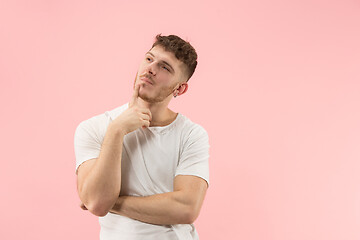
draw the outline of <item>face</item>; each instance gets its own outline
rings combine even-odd
[[[185,68],[183,63],[177,59],[173,53],[165,51],[163,47],[157,45],[146,53],[142,62],[139,68],[134,83],[134,87],[136,83],[140,83],[139,97],[148,102],[153,103],[161,102],[167,99],[171,99],[174,94],[178,92],[179,89],[183,89],[183,85],[187,85],[184,72]]]

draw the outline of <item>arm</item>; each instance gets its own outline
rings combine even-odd
[[[167,225],[172,224],[186,224],[193,223],[198,216],[206,193],[207,187],[206,181],[199,177],[187,175],[177,175],[174,180],[174,191],[145,197],[120,196],[113,207],[109,212],[121,215],[144,222],[155,224]]]
[[[78,171],[78,190],[79,196],[86,209],[95,215],[100,216],[105,216],[115,203],[120,193],[121,187],[121,159],[122,155],[123,139],[125,135],[141,127],[147,127],[150,125],[151,115],[150,109],[137,107],[136,101],[138,97],[139,85],[136,85],[133,96],[127,109],[122,113],[112,122],[109,125],[102,144],[100,153],[98,158],[96,159],[89,160],[80,165]]]
[[[99,157],[85,162],[79,166],[77,179],[78,193],[81,200],[89,211],[95,215],[100,216],[104,216],[108,210],[113,206],[120,192],[121,182],[121,166],[122,144],[124,135],[111,126],[109,126],[104,139]]]

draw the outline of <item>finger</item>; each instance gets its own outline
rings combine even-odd
[[[147,114],[141,113],[140,115],[140,119],[141,118],[144,120],[151,121],[150,116]]]
[[[134,90],[133,95],[132,97],[129,106],[130,104],[130,107],[134,105],[135,103],[136,105],[136,101],[138,97],[139,93],[140,84],[136,84]]]
[[[145,128],[150,126],[150,121],[146,120],[142,120],[143,121],[143,125],[142,128]]]
[[[142,110],[141,108],[141,113],[146,114],[150,117],[150,122],[152,120],[152,116],[151,111],[147,108],[143,108]]]

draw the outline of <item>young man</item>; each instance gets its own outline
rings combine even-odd
[[[194,49],[189,43],[174,35],[165,36],[157,35],[156,40],[151,49],[146,53],[135,77],[133,96],[129,102],[119,107],[81,122],[76,129],[74,141],[76,160],[77,186],[82,208],[99,217],[100,229],[100,239],[105,240],[115,239],[136,240],[160,240],[177,239],[182,240],[199,239],[193,223],[198,216],[208,187],[209,171],[208,163],[209,153],[209,142],[206,130],[183,115],[172,111],[168,107],[170,100],[185,93],[188,88],[188,81],[197,66],[197,55]]]

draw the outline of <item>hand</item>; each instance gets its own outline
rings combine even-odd
[[[140,107],[137,103],[138,97],[139,99],[139,94],[140,84],[136,84],[135,87],[133,95],[130,102],[129,103],[129,108],[127,109],[123,112],[110,124],[115,125],[121,129],[124,133],[125,135],[141,127],[145,128],[150,126],[151,117],[151,113],[149,109],[147,108]]]

